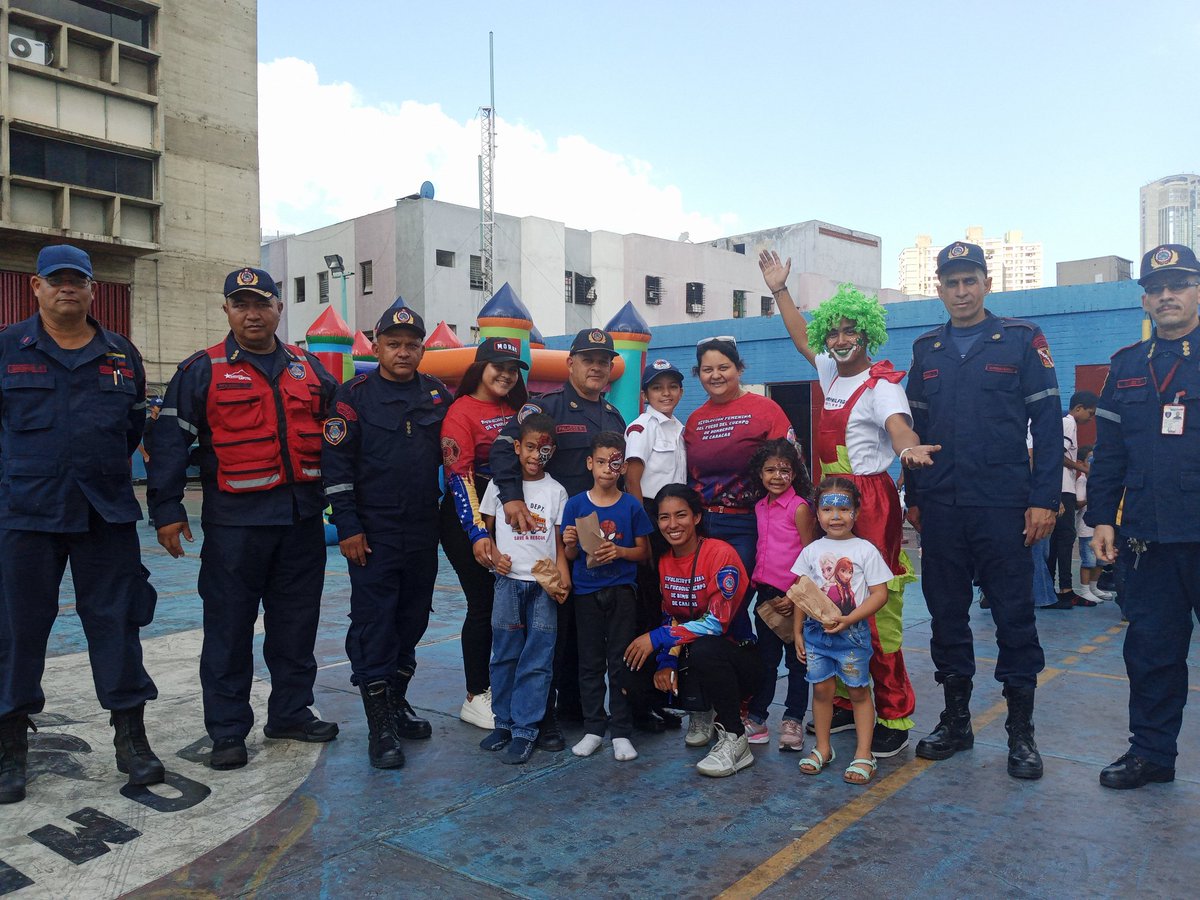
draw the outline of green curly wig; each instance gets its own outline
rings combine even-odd
[[[819,354],[825,351],[827,337],[840,323],[843,318],[853,322],[866,337],[868,353],[873,355],[887,339],[885,319],[887,312],[876,296],[868,297],[848,283],[840,284],[836,294],[819,305],[813,312],[808,327],[809,347]]]

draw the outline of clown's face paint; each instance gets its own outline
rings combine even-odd
[[[605,490],[615,487],[620,476],[626,472],[626,464],[624,454],[614,448],[604,447],[596,450],[588,459],[588,466],[593,475],[595,487]]]
[[[839,372],[850,368],[848,374],[854,374],[866,367],[869,362],[866,355],[867,340],[865,333],[861,332],[853,321],[843,318],[838,326],[827,335],[825,345],[830,354],[838,364]]]
[[[552,435],[540,432],[527,433],[515,446],[520,461],[523,477],[527,480],[537,480],[541,478],[544,469],[552,457],[555,449],[554,439]]]

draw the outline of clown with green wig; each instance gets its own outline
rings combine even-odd
[[[816,370],[825,402],[818,421],[813,455],[821,478],[835,475],[851,477],[863,497],[854,532],[878,547],[894,576],[888,583],[888,603],[870,620],[873,650],[869,665],[874,688],[876,722],[871,752],[877,757],[892,757],[906,747],[916,699],[901,653],[904,585],[916,580],[909,555],[901,549],[903,516],[895,484],[887,470],[898,455],[905,468],[921,468],[931,465],[940,446],[922,444],[913,428],[909,404],[900,383],[905,374],[887,361],[872,361],[871,357],[887,339],[884,309],[876,297],[868,297],[847,283],[814,310],[807,324],[785,287],[792,260],[782,263],[774,251],[761,251],[758,263],[795,346]],[[839,695],[834,714],[832,731],[854,728],[850,702]]]

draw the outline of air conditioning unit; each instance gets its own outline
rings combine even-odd
[[[44,42],[21,36],[10,36],[9,43],[9,56],[15,58],[43,65],[49,65],[52,59],[52,53],[50,47]]]

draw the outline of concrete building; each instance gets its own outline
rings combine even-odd
[[[1131,280],[1131,261],[1114,255],[1093,258],[1058,262],[1056,266],[1056,284],[1061,287],[1066,286]]]
[[[1140,188],[1140,203],[1141,251],[1144,255],[1150,249],[1164,243],[1184,244],[1195,251],[1200,251],[1200,176],[1193,174],[1181,174],[1162,178]]]
[[[496,214],[494,285],[510,284],[529,309],[543,334],[564,333],[604,324],[630,299],[651,327],[678,322],[771,316],[776,310],[757,265],[758,250],[768,246],[793,259],[792,287],[799,305],[810,308],[835,292],[838,282],[850,281],[868,292],[879,293],[881,258],[879,237],[820,222],[809,222],[703,243],[567,228],[563,223],[531,216],[521,218]],[[264,241],[261,262],[284,286],[287,339],[302,342],[310,325],[331,302],[356,330],[369,331],[381,313],[399,294],[425,317],[429,326],[445,320],[467,344],[472,342],[476,315],[484,302],[478,209],[416,197],[399,199],[393,207],[313,231]],[[343,281],[330,273],[325,257],[340,254],[349,277]],[[342,310],[342,283],[346,285],[346,305]]]
[[[966,229],[964,239],[983,248],[993,282],[992,292],[1038,289],[1043,286],[1043,252],[1041,243],[1024,241],[1022,231],[1010,230],[1001,238],[988,238],[984,236],[982,227],[972,226]],[[937,290],[936,263],[937,254],[950,241],[934,243],[930,235],[918,235],[914,246],[903,249],[899,256],[899,291],[914,297],[934,297]]]
[[[146,358],[149,380],[162,383],[181,359],[227,332],[220,297],[224,277],[232,268],[257,261],[259,209],[257,125],[257,8],[253,0],[192,0],[168,4],[144,0],[7,0],[0,5],[0,39],[6,50],[0,64],[0,314],[4,322],[23,319],[35,309],[28,282],[39,248],[50,243],[71,242],[91,253],[98,283],[94,312],[103,324],[130,336]]]

